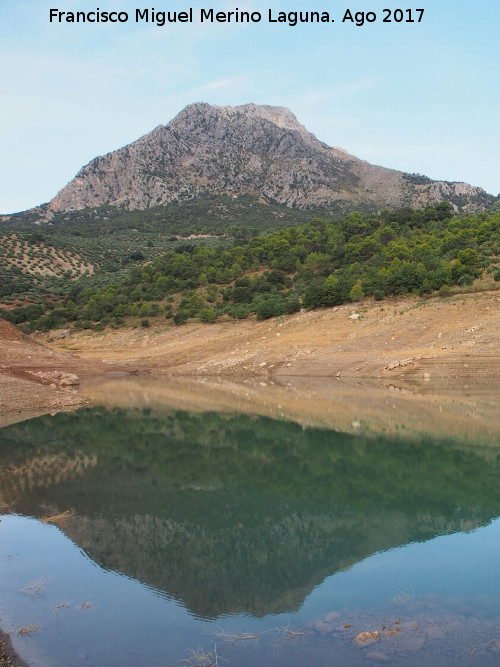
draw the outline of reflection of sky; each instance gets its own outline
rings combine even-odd
[[[44,663],[64,667],[75,663],[77,655],[87,655],[89,664],[112,665],[134,664],[134,656],[140,649],[140,656],[146,656],[151,650],[153,663],[158,665],[158,654],[167,651],[172,657],[178,652],[177,660],[186,656],[186,647],[192,646],[192,634],[200,631],[204,624],[191,618],[180,605],[135,580],[100,568],[56,528],[23,518],[6,516],[0,524],[0,588],[2,592],[0,600],[3,630],[10,631],[32,624],[40,624],[40,629],[26,642],[26,638],[16,639],[16,646],[28,657],[41,656]],[[35,598],[20,593],[21,588],[35,580],[46,586],[46,592]],[[95,603],[90,609],[79,609],[78,605],[85,602]],[[63,607],[54,612],[54,605],[70,602],[70,607]],[[6,618],[11,622],[11,628],[6,625]]]
[[[360,28],[340,23],[345,3],[325,3],[324,8],[334,12],[336,24],[305,24],[292,27],[267,23],[226,25],[179,24],[162,28],[131,22],[120,26],[49,24],[48,16],[53,0],[2,0],[0,7],[0,76],[3,99],[9,102],[0,106],[0,184],[0,212],[11,212],[47,201],[89,160],[132,141],[162,123],[166,123],[187,104],[197,101],[232,105],[250,102],[289,106],[309,130],[331,145],[340,146],[374,163],[449,180],[464,180],[498,194],[500,186],[496,157],[500,151],[498,73],[500,4],[489,0],[425,0],[417,4],[426,10],[422,24],[374,24]],[[308,10],[306,2],[251,0],[238,8],[259,10],[267,16],[267,9]],[[65,10],[96,10],[95,0],[67,0],[58,7]],[[121,0],[115,8],[133,13],[138,4],[133,0]],[[232,10],[239,4],[219,1],[210,5],[216,10]],[[388,4],[380,0],[371,0],[365,9],[380,11]],[[191,5],[196,11],[208,5],[195,0]]]
[[[418,598],[430,593],[445,597],[485,595],[500,596],[500,578],[496,575],[500,557],[500,520],[496,519],[489,526],[478,529],[470,533],[459,533],[438,537],[427,542],[413,544],[373,555],[345,572],[341,572],[325,580],[306,600],[301,613],[308,616],[310,610],[325,606],[324,611],[346,605],[383,605],[400,594],[409,593]]]
[[[288,623],[297,627],[328,611],[348,606],[385,607],[398,593],[411,592],[416,599],[430,593],[445,597],[500,596],[500,581],[496,573],[500,558],[500,519],[474,532],[450,535],[377,554],[352,567],[349,571],[338,573],[328,578],[310,594],[297,614],[283,614],[258,620],[247,617],[224,618],[212,623],[195,619],[179,603],[134,580],[119,574],[102,570],[56,528],[33,520],[7,515],[0,523],[0,613],[5,630],[12,632],[23,626],[40,623],[40,629],[32,637],[15,639],[17,646],[37,665],[66,666],[73,663],[114,665],[133,664],[173,664],[185,656],[189,647],[206,644],[209,635],[223,627],[226,632],[260,632],[267,628]],[[46,590],[36,597],[22,594],[20,589],[36,579]],[[78,608],[83,601],[95,603],[89,610]],[[54,605],[68,604],[54,611]]]

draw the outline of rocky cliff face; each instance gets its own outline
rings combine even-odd
[[[495,199],[479,188],[462,183],[436,182],[369,164],[340,149],[329,147],[305,129],[288,109],[251,104],[235,107],[222,107],[199,103],[186,107],[166,126],[162,125],[128,146],[93,160],[49,203],[49,210],[55,213],[109,204],[132,209],[142,209],[212,195],[253,195],[291,207],[305,208],[334,207],[340,210],[358,208],[375,210],[385,206],[423,206],[446,200],[451,201],[459,211],[471,212],[485,209]]]

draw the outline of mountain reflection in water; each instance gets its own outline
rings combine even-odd
[[[500,458],[496,450],[422,439],[355,436],[262,417],[145,409],[96,408],[37,419],[0,430],[1,500],[15,512],[40,518],[69,511],[61,525],[64,532],[104,568],[116,570],[160,590],[182,602],[196,616],[206,618],[244,612],[256,616],[297,610],[310,592],[328,576],[345,569],[379,551],[485,525],[500,514]]]

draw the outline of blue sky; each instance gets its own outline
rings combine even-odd
[[[308,129],[330,145],[339,146],[370,162],[411,172],[424,173],[436,179],[467,181],[497,195],[500,191],[500,38],[500,4],[491,0],[420,0],[414,3],[384,0],[312,2],[219,1],[140,4],[140,0],[0,0],[0,213],[21,210],[51,199],[91,158],[123,146],[174,117],[185,105],[197,101],[234,105],[250,102],[288,106]],[[261,11],[264,17],[260,24],[175,24],[163,27],[134,23],[136,7],[175,11],[193,7],[197,18],[200,7],[224,11],[237,9]],[[425,8],[422,24],[376,23],[359,27],[340,22],[346,9],[374,11],[382,18],[384,8]],[[92,11],[98,7],[103,11],[128,11],[132,19],[126,24],[49,24],[49,9]],[[305,24],[294,27],[266,22],[268,9],[279,11],[309,10],[328,11],[336,18],[335,24]]]

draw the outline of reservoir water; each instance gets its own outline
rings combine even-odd
[[[114,402],[95,389],[103,405],[14,424],[0,430],[0,627],[11,634],[17,651],[35,667],[194,666],[288,667],[303,665],[497,665],[500,655],[500,466],[498,393],[494,390],[441,394],[441,404],[423,390],[394,395],[394,388],[381,388],[379,408],[361,386],[356,406],[352,387],[345,389],[343,407],[333,396],[321,420],[309,405],[317,404],[311,391],[329,397],[331,388],[300,387],[304,400],[293,410],[284,393],[276,397],[273,417],[248,398],[254,414],[226,404],[219,410],[186,402],[159,400],[153,382],[133,391],[126,383],[113,388]],[[472,425],[470,430],[455,427],[461,418]],[[408,412],[401,411],[401,400],[408,400]],[[249,388],[258,394],[270,388]]]

